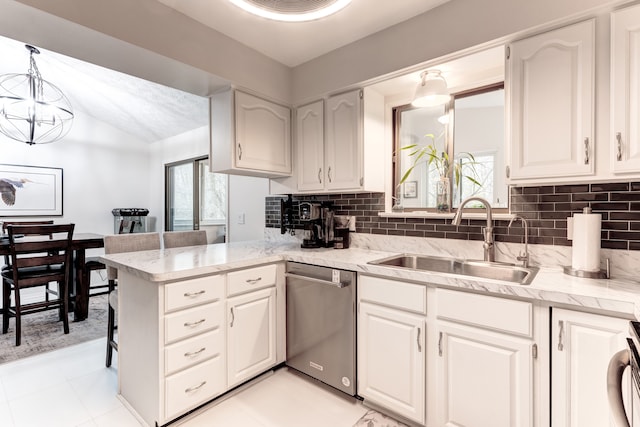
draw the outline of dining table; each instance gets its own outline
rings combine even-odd
[[[71,287],[72,291],[70,301],[74,314],[74,321],[81,321],[86,319],[88,315],[89,293],[90,283],[85,283],[84,277],[82,273],[86,262],[86,249],[104,248],[104,236],[99,234],[91,233],[74,233],[72,240],[71,246],[74,253],[74,279]],[[11,254],[9,240],[6,238],[0,238],[0,256],[8,256]]]

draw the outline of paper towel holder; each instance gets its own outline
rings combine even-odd
[[[566,274],[582,278],[603,279],[610,279],[610,262],[609,258],[605,259],[606,266],[605,270],[594,271],[590,271],[578,270],[574,269],[570,266],[564,266],[562,271]]]

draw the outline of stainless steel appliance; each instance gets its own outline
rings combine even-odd
[[[638,352],[640,348],[640,322],[631,321],[630,324],[630,334],[631,338],[627,338],[628,348],[620,351],[613,356],[609,364],[607,375],[607,391],[613,419],[616,427],[640,427],[640,356]],[[623,396],[624,389],[623,382],[623,373],[628,366],[630,369],[631,378],[630,403],[625,407]]]
[[[118,208],[111,210],[114,217],[114,233],[117,234],[140,233],[147,232],[147,226],[146,217],[149,213],[148,209],[138,208]]]
[[[287,339],[287,365],[352,396],[356,395],[356,318],[355,314],[356,276],[354,272],[292,262],[288,262],[286,275]]]

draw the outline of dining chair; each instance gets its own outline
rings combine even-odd
[[[3,236],[7,234],[7,227],[10,225],[49,225],[55,222],[52,220],[46,220],[44,221],[6,221],[2,222],[2,234]],[[10,256],[6,255],[4,263],[5,264],[2,268],[2,270],[11,268],[10,261]]]
[[[163,235],[164,248],[171,248],[203,245],[207,245],[207,236],[205,230],[191,230],[187,231],[172,231],[164,232]]]
[[[105,254],[111,254],[161,249],[160,233],[140,233],[109,235],[104,237],[104,244]],[[107,266],[107,276],[109,289],[108,308],[107,343],[106,366],[110,368],[112,361],[113,350],[118,350],[118,345],[114,338],[117,327],[116,319],[117,317],[118,297],[117,282],[118,270],[113,267]]]
[[[75,224],[63,224],[51,225],[9,225],[7,228],[10,248],[11,268],[2,271],[3,323],[2,330],[4,335],[8,330],[10,317],[15,317],[16,333],[16,346],[21,345],[21,321],[22,315],[58,308],[60,318],[63,322],[64,333],[69,334],[68,313],[68,289],[72,268],[72,253],[71,246],[74,228]],[[21,291],[26,288],[44,287],[44,300],[27,303],[21,302]],[[49,286],[54,282],[58,284],[55,290]],[[13,305],[11,305],[11,294],[13,290]]]

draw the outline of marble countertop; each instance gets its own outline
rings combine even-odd
[[[100,259],[110,266],[124,270],[151,282],[165,283],[285,260],[307,263],[407,280],[427,283],[454,288],[492,293],[591,309],[613,312],[623,316],[640,318],[640,284],[632,281],[577,278],[564,274],[561,268],[541,268],[531,284],[525,286],[497,280],[471,278],[367,264],[368,262],[390,256],[398,253],[355,248],[343,250],[327,249],[301,249],[298,244],[287,242],[253,241],[192,247],[103,255]]]

